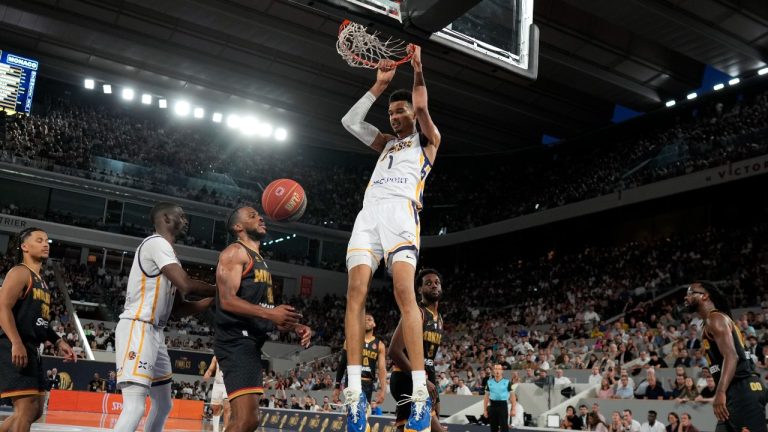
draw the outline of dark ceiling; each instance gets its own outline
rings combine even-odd
[[[211,108],[249,110],[287,125],[296,141],[336,148],[361,150],[361,146],[342,129],[339,119],[372,83],[374,72],[348,67],[334,50],[339,20],[282,0],[2,0],[0,47],[41,60],[41,75],[80,84],[87,75],[119,85],[133,85],[169,97],[184,96]],[[758,0],[536,0],[534,21],[540,28],[539,76],[537,82],[527,85],[468,66],[449,57],[424,53],[425,74],[430,94],[430,110],[444,138],[443,152],[456,154],[500,152],[538,145],[543,133],[563,138],[573,137],[609,123],[616,103],[641,112],[658,109],[667,98],[678,98],[699,87],[706,64],[734,76],[765,66],[768,55],[768,1]],[[381,128],[388,128],[382,103],[373,110],[369,120]],[[407,66],[392,85],[408,87],[412,79]]]

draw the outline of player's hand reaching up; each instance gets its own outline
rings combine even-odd
[[[294,307],[289,305],[280,305],[272,309],[268,309],[267,319],[273,322],[278,328],[289,328],[297,324],[302,315],[300,313],[296,312]]]
[[[409,46],[409,51],[413,52],[411,59],[411,64],[415,71],[421,71],[422,67],[421,56],[421,47],[417,45],[411,44]]]
[[[377,83],[383,85],[388,85],[392,80],[395,74],[396,69],[397,65],[393,60],[384,59],[379,62],[377,68]]]

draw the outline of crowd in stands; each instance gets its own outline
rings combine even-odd
[[[366,165],[358,156],[338,156],[337,160],[314,157],[319,150],[294,151],[265,147],[253,152],[251,145],[211,125],[192,125],[158,117],[151,118],[137,110],[91,96],[77,97],[71,92],[51,91],[37,93],[43,100],[36,101],[36,115],[8,118],[6,138],[0,149],[0,159],[135,188],[231,207],[243,202],[258,202],[257,189],[278,178],[293,178],[303,185],[309,197],[309,205],[302,222],[350,230],[360,205],[372,162]],[[524,156],[484,158],[474,163],[449,158],[437,165],[426,187],[425,233],[436,233],[442,228],[454,231],[534,212],[763,154],[768,150],[768,94],[758,92],[733,100],[702,101],[699,105],[679,115],[678,122],[647,131],[630,139],[540,149]],[[220,188],[204,186],[193,189],[191,178],[207,178],[218,175],[242,184],[241,188],[222,184]],[[139,168],[112,170],[97,162],[97,158],[121,161]],[[484,208],[483,212],[469,212],[470,208]],[[479,187],[494,184],[505,187]]]

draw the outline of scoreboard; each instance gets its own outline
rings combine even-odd
[[[34,60],[3,51],[0,51],[0,108],[11,113],[24,113],[29,114],[31,109],[33,97],[33,93],[38,70],[38,62]]]

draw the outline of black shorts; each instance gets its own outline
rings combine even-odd
[[[21,396],[40,395],[45,393],[47,381],[43,371],[41,359],[38,353],[37,346],[25,344],[28,360],[26,367],[19,369],[13,365],[12,360],[11,342],[4,337],[0,339],[0,398],[12,398]]]
[[[768,401],[768,390],[765,385],[758,376],[752,375],[751,377],[731,382],[726,394],[726,406],[729,413],[729,420],[725,422],[718,422],[716,428],[716,432],[742,432],[745,427],[750,432],[764,432],[768,431],[766,426],[765,411],[765,406]]]
[[[214,345],[214,353],[221,368],[229,402],[236,398],[248,394],[256,394],[260,395],[264,393],[263,384],[261,356],[261,349],[265,341],[251,338],[240,338],[225,341],[215,340]]]
[[[397,403],[396,408],[396,426],[400,426],[406,423],[411,411],[411,403],[398,404],[409,397],[413,391],[411,372],[393,371],[390,377],[390,392]],[[433,414],[439,413],[439,394],[433,402]]]
[[[374,383],[373,380],[367,379],[361,379],[361,383],[362,391],[365,395],[367,399],[366,399],[369,405],[372,401],[374,387]]]

